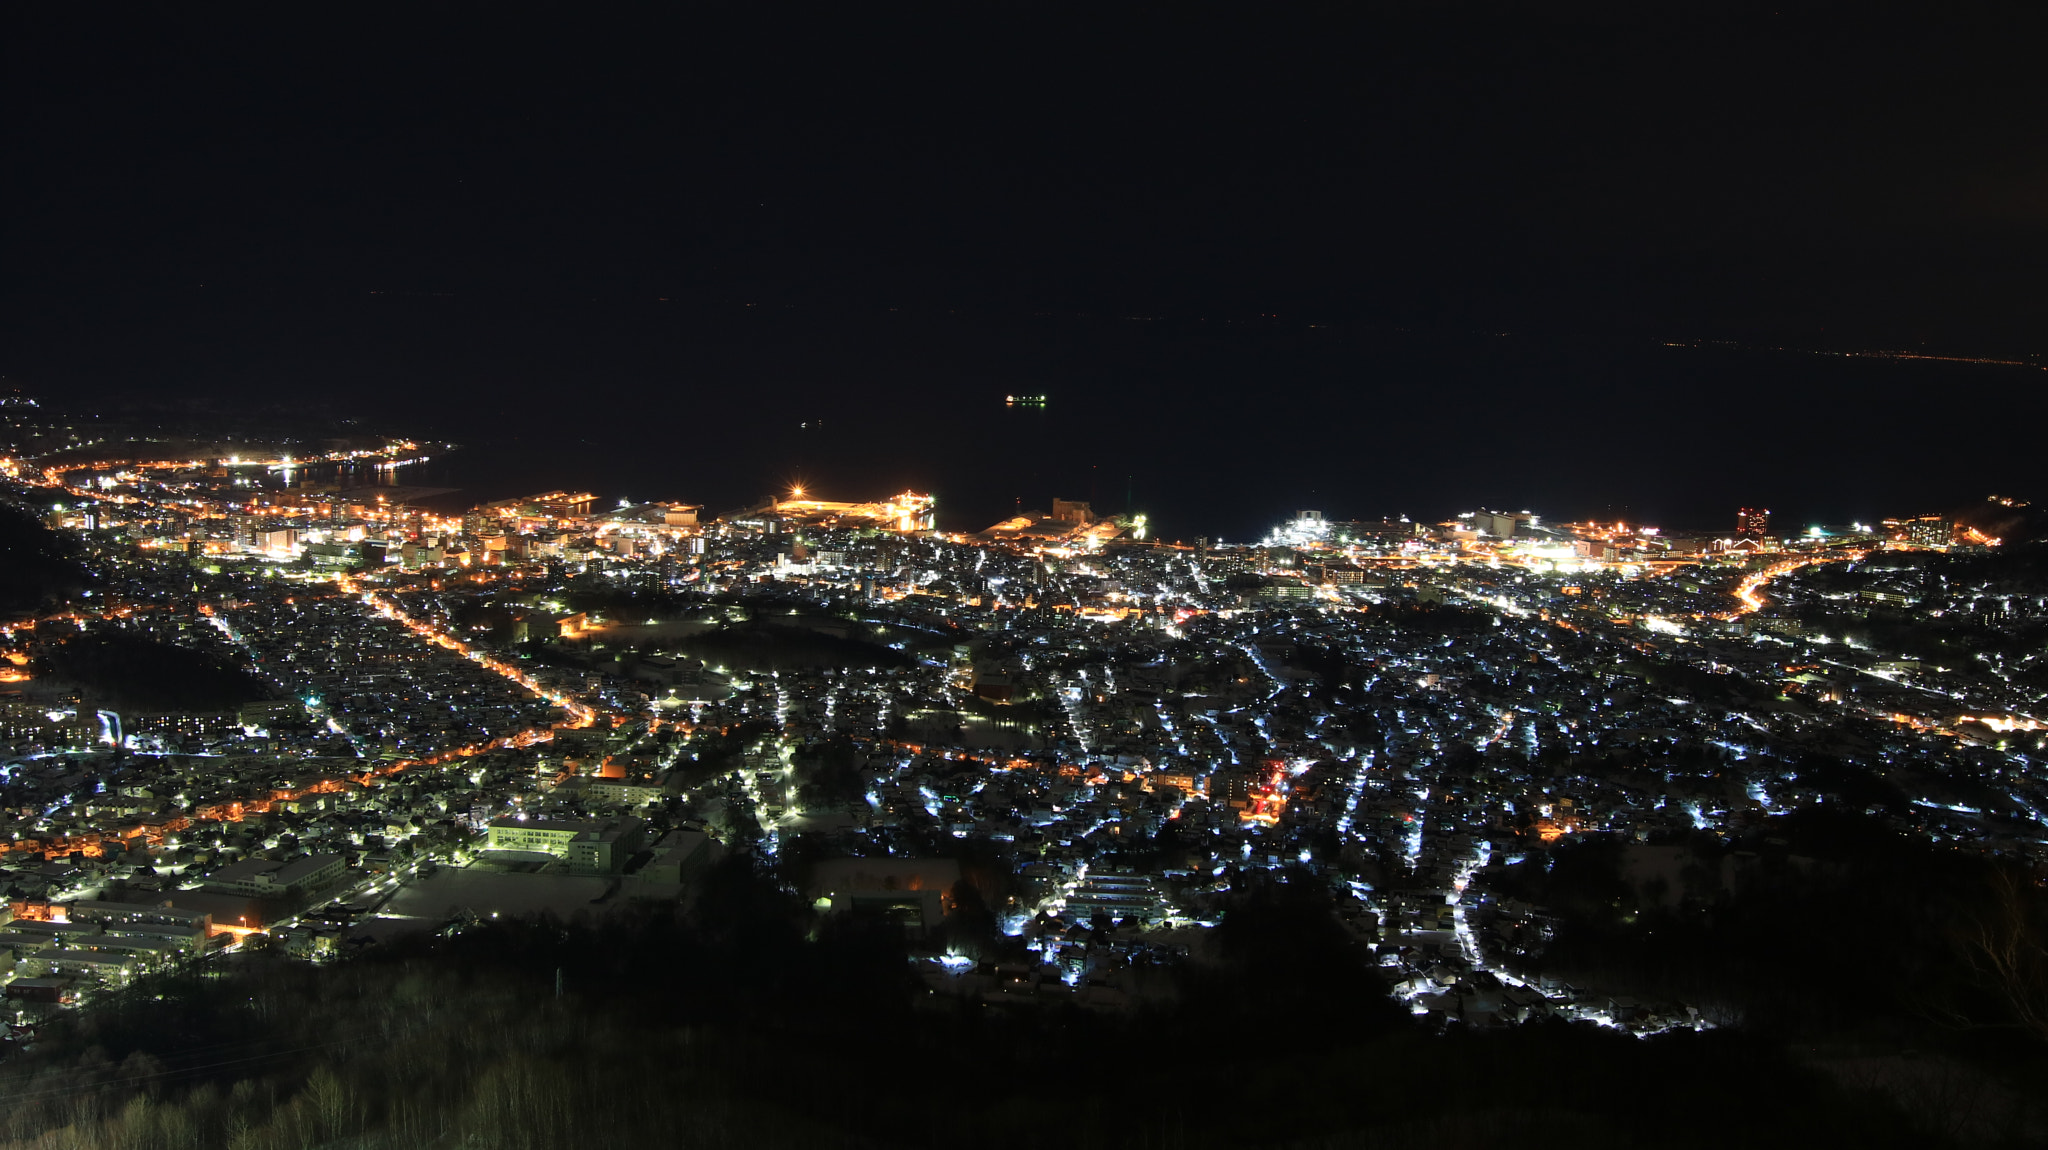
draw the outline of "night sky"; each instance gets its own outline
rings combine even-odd
[[[1006,440],[1002,480],[931,476],[974,510],[1077,490],[1084,471],[1129,471],[1126,487],[1176,487],[1192,453],[1241,446],[1265,462],[1225,477],[1281,511],[1311,497],[1343,514],[1452,511],[1451,502],[1553,500],[1560,515],[1620,502],[1701,518],[1738,499],[1809,500],[1815,516],[1907,510],[1886,500],[1972,496],[2030,475],[2015,429],[2046,415],[2034,370],[1880,366],[1853,378],[1810,356],[1662,350],[1662,341],[1732,340],[1746,348],[1900,348],[2013,358],[2039,352],[2048,246],[2048,73],[2034,57],[2047,21],[2020,6],[1916,20],[1860,6],[1536,6],[1328,4],[1280,8],[979,6],[979,14],[690,6],[657,18],[548,7],[433,6],[420,13],[16,13],[4,43],[6,157],[0,375],[39,393],[346,397],[477,437],[560,425],[568,395],[600,424],[664,428],[701,449],[707,422],[729,425],[706,498],[748,494],[793,469],[902,472],[915,441],[972,436],[993,394],[1045,390],[1092,430],[1086,447]],[[812,409],[859,436],[821,451],[788,441],[786,423]],[[1623,465],[1645,437],[1700,457],[1680,475]],[[1925,416],[1955,408],[1991,438],[1939,444]],[[1892,486],[1868,492],[1841,477],[1872,470]]]

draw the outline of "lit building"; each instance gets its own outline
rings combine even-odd
[[[1763,538],[1769,534],[1770,510],[1744,507],[1738,510],[1736,534],[1740,537],[1749,538]]]
[[[1944,516],[1930,515],[1908,520],[1904,525],[1907,543],[1912,547],[1938,549],[1948,547],[1954,540],[1956,526],[1954,521]]]
[[[233,894],[259,898],[295,895],[316,891],[331,885],[341,877],[346,867],[343,855],[328,853],[307,855],[288,861],[254,858],[231,864],[207,876],[205,890],[214,893]]]
[[[1531,534],[1539,524],[1539,517],[1527,510],[1511,513],[1482,509],[1473,512],[1460,514],[1459,519],[1468,523],[1471,529],[1490,537],[1504,539]]]
[[[487,849],[547,854],[564,860],[569,869],[589,873],[611,873],[617,871],[640,844],[644,828],[642,820],[631,818],[588,820],[525,819],[517,817],[499,817],[489,822]]]
[[[824,527],[877,527],[907,533],[932,530],[935,522],[935,497],[906,491],[887,500],[867,503],[854,503],[808,499],[800,487],[792,491],[791,498],[774,502],[766,510],[778,516]]]
[[[1282,545],[1300,547],[1311,546],[1325,540],[1329,532],[1329,524],[1321,510],[1296,510],[1294,518],[1274,528],[1268,539],[1269,545]]]

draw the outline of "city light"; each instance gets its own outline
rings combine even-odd
[[[184,717],[48,702],[10,722],[37,749],[3,767],[8,784],[65,777],[37,767],[118,748],[152,772],[203,756],[217,776],[179,777],[171,818],[51,791],[0,857],[109,861],[252,820],[302,828],[375,792],[400,829],[453,824],[482,842],[442,856],[489,866],[527,836],[688,815],[691,826],[773,869],[819,825],[877,858],[917,862],[927,844],[969,841],[1031,874],[1031,894],[1001,908],[999,926],[1078,994],[1088,980],[1064,933],[1117,920],[1119,955],[1170,966],[1183,960],[1154,939],[1228,917],[1232,872],[1264,871],[1341,887],[1378,926],[1358,928],[1424,1016],[1444,1014],[1473,980],[1519,989],[1518,1019],[1577,1018],[1643,1035],[1702,1025],[1696,1013],[1635,1014],[1544,990],[1520,938],[1528,923],[1490,873],[1494,862],[1683,829],[1731,845],[1780,814],[1829,801],[1779,748],[1911,740],[1915,762],[1970,750],[2011,757],[2044,753],[2036,703],[1997,660],[1921,660],[1878,649],[1864,606],[1914,613],[1928,597],[1883,562],[1916,542],[1816,525],[1779,539],[1753,510],[1739,538],[1607,519],[1567,523],[1523,511],[1355,521],[1296,510],[1254,546],[1160,541],[1148,514],[1097,516],[1088,504],[1056,498],[978,531],[938,530],[935,497],[912,490],[865,501],[820,500],[800,482],[763,505],[704,521],[698,504],[629,501],[602,509],[592,493],[558,490],[432,514],[382,490],[357,497],[279,488],[259,508],[244,480],[204,461],[124,462],[120,471],[21,468],[19,484],[60,481],[65,501],[47,515],[123,571],[124,587],[0,633],[0,684],[45,691],[35,650],[101,630],[231,656],[270,692],[246,713]],[[1636,755],[1671,764],[1673,747],[1713,757],[1710,785],[1668,765],[1662,791],[1613,789],[1594,775],[1527,772],[1520,764]],[[1200,883],[1120,871],[1125,849],[1171,832]],[[1929,793],[1909,805],[1947,834],[1990,808]],[[1919,518],[1927,553],[1998,544],[1937,517]],[[848,747],[838,795],[819,791],[812,755]],[[1956,600],[1981,620],[2019,619],[2004,591]],[[2048,797],[2015,773],[2012,810],[2048,820]],[[295,456],[248,451],[213,462],[245,473]],[[925,967],[964,982],[980,965],[955,950]],[[420,879],[387,869],[359,889],[401,891]],[[1367,857],[1397,868],[1388,891],[1362,878]],[[759,660],[754,645],[819,654]],[[744,740],[706,761],[709,737]],[[361,462],[405,462],[410,443]]]

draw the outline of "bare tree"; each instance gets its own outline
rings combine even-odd
[[[323,1140],[338,1137],[343,1133],[352,1104],[351,1091],[336,1073],[323,1063],[315,1068],[308,1080],[305,1096],[314,1114],[319,1135]]]
[[[2040,883],[2016,868],[2002,866],[1992,873],[1987,898],[1966,914],[1957,932],[1958,948],[1965,963],[1983,987],[2001,1001],[2017,1023],[2038,1038],[2048,1040],[2048,925]]]

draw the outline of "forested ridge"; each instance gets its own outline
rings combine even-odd
[[[1151,1009],[1120,1017],[1052,1007],[1013,1013],[929,993],[910,976],[902,938],[878,920],[807,920],[791,895],[753,877],[742,861],[715,874],[688,915],[655,906],[598,921],[487,921],[448,939],[425,936],[319,968],[265,955],[149,981],[119,998],[46,1025],[32,1050],[0,1064],[0,1146],[30,1148],[532,1148],[612,1144],[746,1146],[1121,1146],[1528,1146],[1927,1145],[1945,1140],[1894,1100],[1808,1066],[1787,1047],[1735,1032],[1683,1033],[1646,1041],[1562,1022],[1488,1034],[1428,1035],[1390,1005],[1370,971],[1286,895],[1246,904],[1212,960],[1190,965]]]

